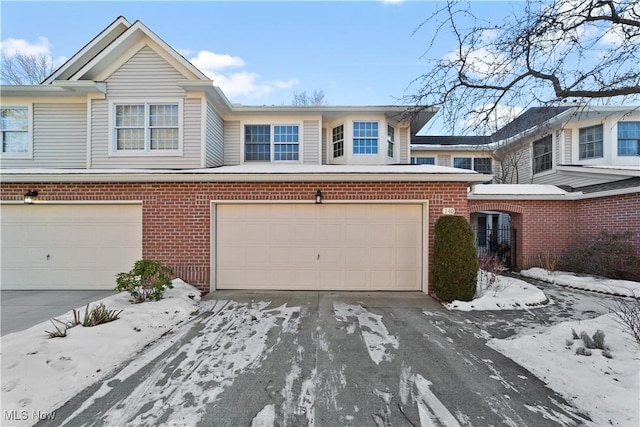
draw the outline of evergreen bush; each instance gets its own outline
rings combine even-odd
[[[478,264],[472,229],[464,217],[447,215],[439,218],[435,226],[433,257],[432,279],[433,291],[440,300],[448,302],[455,300],[468,301],[472,300],[476,292],[478,268]]]

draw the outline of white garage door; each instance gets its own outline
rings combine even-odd
[[[365,290],[421,290],[423,255],[423,205],[402,204],[219,204],[216,210],[215,240],[217,249],[215,255],[216,289]]]
[[[1,289],[113,289],[115,285],[115,274],[128,271],[142,255],[142,207],[138,205],[36,205],[0,205],[1,225]]]

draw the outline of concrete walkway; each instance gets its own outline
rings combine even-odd
[[[226,426],[275,425],[356,426],[425,425],[446,426],[501,425],[534,426],[586,424],[588,419],[524,368],[485,345],[486,339],[475,324],[460,313],[447,311],[426,295],[418,293],[271,292],[267,293],[217,291],[208,296],[198,317],[135,356],[108,379],[87,389],[56,411],[55,423],[44,421],[40,425],[88,425],[92,426],[141,425],[215,425]]]
[[[91,302],[113,295],[114,291],[103,290],[89,291],[14,291],[0,290],[1,318],[0,327],[2,336],[7,334],[27,329],[37,324],[68,312],[68,311],[82,307]]]

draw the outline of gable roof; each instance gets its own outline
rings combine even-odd
[[[122,16],[120,16],[108,26],[61,66],[42,82],[42,84],[50,84],[57,80],[66,80],[116,39],[132,25]]]

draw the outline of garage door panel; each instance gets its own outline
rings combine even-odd
[[[2,273],[2,289],[114,289],[116,273],[130,270],[136,260],[142,257],[142,207],[138,205],[30,205],[1,205]]]
[[[388,289],[417,290],[421,289],[422,265],[422,205],[366,204],[221,204],[216,207],[216,246],[215,250],[216,286],[220,289],[357,289],[361,290]]]

